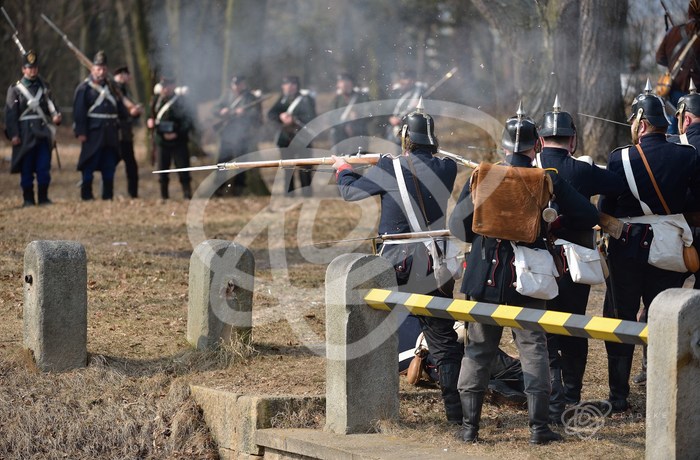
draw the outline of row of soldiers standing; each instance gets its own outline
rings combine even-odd
[[[123,159],[125,165],[128,195],[132,198],[138,198],[138,166],[134,154],[133,121],[144,113],[141,105],[135,103],[129,93],[130,73],[128,67],[119,67],[110,76],[105,52],[98,52],[93,59],[89,76],[77,87],[74,98],[74,133],[82,144],[78,167],[81,172],[80,195],[83,200],[94,200],[93,189],[94,173],[100,171],[102,175],[102,199],[109,200],[114,196],[114,178],[117,164]],[[5,112],[8,137],[13,144],[12,173],[20,173],[25,207],[35,204],[33,184],[35,174],[39,190],[38,201],[40,205],[49,204],[48,191],[50,181],[51,152],[55,142],[55,126],[61,123],[61,111],[52,97],[48,83],[39,77],[37,54],[31,51],[25,55],[22,69],[23,78],[8,88]],[[156,86],[146,127],[153,130],[153,148],[157,153],[157,169],[167,169],[173,164],[178,168],[188,167],[190,159],[188,144],[194,123],[185,99],[186,87],[177,87],[174,79],[164,75]],[[255,150],[256,133],[262,122],[261,97],[250,90],[245,76],[237,75],[231,79],[230,88],[214,106],[215,131],[221,136],[217,163],[231,161]],[[280,96],[267,113],[267,120],[277,127],[276,143],[285,158],[303,156],[312,143],[298,146],[292,142],[298,131],[317,116],[315,99],[309,91],[302,89],[298,77],[291,75],[283,78]],[[369,100],[367,94],[357,89],[352,74],[340,73],[337,79],[337,92],[332,108],[339,111],[338,121],[330,133],[332,143],[337,150],[366,148],[369,119],[358,115],[355,107]],[[414,104],[422,89],[411,72],[402,73],[394,89],[398,102],[387,124],[386,138],[395,142],[398,123]],[[299,187],[305,197],[311,194],[312,168],[300,168],[298,172]],[[191,176],[187,171],[178,173],[184,197],[188,199],[192,197]],[[246,177],[251,173],[238,173],[230,183],[234,194],[240,194],[247,185]],[[169,199],[169,176],[162,173],[159,177],[161,198]],[[296,187],[293,170],[286,170],[287,194],[293,194]]]
[[[517,247],[543,249],[565,230],[589,230],[599,222],[599,213],[589,199],[600,194],[599,209],[625,222],[621,237],[608,243],[609,273],[603,311],[606,317],[636,321],[641,301],[647,315],[653,298],[665,289],[682,287],[689,270],[681,248],[689,246],[692,236],[682,213],[696,208],[700,200],[700,99],[692,85],[690,94],[680,99],[677,117],[681,138],[665,138],[668,125],[662,101],[648,86],[633,102],[630,119],[633,144],[611,151],[607,169],[573,157],[578,136],[572,117],[555,103],[552,111],[545,114],[539,126],[521,111],[506,121],[502,141],[507,165],[517,168],[542,167],[553,183],[553,205],[557,217],[544,227],[547,235],[530,244],[484,235],[473,227],[475,209],[480,205],[473,197],[473,182],[466,183],[449,220],[446,216],[447,202],[455,180],[456,167],[451,160],[436,157],[439,146],[432,117],[419,109],[401,120],[402,154],[395,157],[385,156],[362,176],[340,157],[334,164],[341,196],[350,202],[378,194],[381,198],[380,234],[403,233],[443,227],[448,221],[451,234],[471,244],[460,291],[470,300],[585,314],[591,286],[573,282],[562,245],[555,245],[551,253],[561,256],[564,270],[558,281],[557,297],[522,295],[515,270]],[[565,424],[565,409],[580,404],[588,351],[587,339],[548,334],[542,331],[512,330],[519,349],[529,416],[530,443],[542,444],[563,439],[548,426]],[[503,327],[470,321],[466,346],[460,350],[451,320],[421,316],[421,325],[430,353],[434,355],[448,421],[461,425],[456,437],[465,442],[478,442],[484,397]],[[434,243],[405,240],[403,244],[379,245],[379,253],[394,264],[400,291],[444,297],[452,297],[451,281],[437,276],[439,265],[429,246]],[[630,376],[634,345],[607,342],[609,394],[604,408],[615,413],[629,410]],[[670,240],[671,262],[660,263],[654,256],[654,245]],[[679,222],[677,229],[654,240],[655,228]],[[504,210],[504,215],[513,215],[513,210]]]

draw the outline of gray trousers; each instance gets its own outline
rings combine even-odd
[[[483,393],[487,388],[490,376],[490,366],[497,352],[504,327],[476,323],[468,323],[468,338],[462,363],[458,384],[459,392],[478,393]],[[516,329],[512,329],[520,356],[523,374],[524,392],[529,395],[541,395],[549,398],[551,387],[546,337],[545,332]],[[521,305],[526,308],[545,309],[545,304],[544,300]]]

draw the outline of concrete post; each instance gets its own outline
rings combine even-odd
[[[24,257],[24,302],[23,325],[24,346],[32,351],[37,365],[42,371],[63,371],[75,368],[85,367],[87,362],[87,266],[85,249],[80,243],[71,241],[33,241],[26,246]]]
[[[396,279],[394,270],[390,263],[381,257],[358,254],[345,254],[334,259],[327,269],[326,278],[326,430],[340,434],[363,433],[376,430],[376,422],[381,419],[397,419],[399,406],[398,339],[396,332],[398,314],[374,310],[366,305],[363,298],[367,290],[373,288],[395,289]]]
[[[646,435],[646,459],[700,459],[700,399],[698,395],[698,382],[700,382],[700,291],[689,289],[670,289],[657,296],[651,304],[649,312],[649,336],[647,382]]]
[[[241,343],[249,344],[251,340],[252,324],[252,303],[254,287],[254,276],[255,262],[252,254],[245,246],[222,240],[207,240],[198,245],[191,256],[189,274],[189,291],[187,337],[188,343],[201,350],[217,348],[222,342]]]

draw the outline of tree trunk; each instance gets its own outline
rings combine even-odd
[[[180,38],[180,0],[166,0],[166,13],[168,29],[168,39],[171,45],[167,58],[164,58],[162,64],[167,67],[161,71],[167,73],[176,78],[179,78],[181,74],[180,69],[180,60],[181,47],[179,46]]]
[[[139,101],[147,102],[151,99],[155,78],[148,55],[149,43],[149,37],[146,19],[146,12],[143,0],[135,0],[130,17],[132,29],[134,36],[134,52],[136,62],[134,80],[137,82],[136,87],[137,89],[136,96]]]
[[[568,42],[571,38],[571,30],[577,29],[577,17],[572,6],[578,3],[574,0],[551,0],[547,2],[515,2],[504,0],[471,0],[482,15],[506,42],[506,47],[510,52],[511,65],[514,71],[512,84],[523,103],[526,113],[534,119],[539,119],[543,113],[551,109],[554,96],[560,91],[567,91],[572,82],[568,80],[571,68],[577,66],[576,55],[558,40]],[[519,101],[513,101],[510,110],[514,113]]]
[[[234,8],[235,0],[227,0],[226,3],[224,33],[224,47],[222,59],[221,78],[221,92],[224,93],[228,88],[231,77],[232,67],[231,63],[232,59],[234,23]]]
[[[622,71],[623,55],[623,34],[628,5],[627,0],[620,0],[613,2],[602,0],[582,0],[580,6],[581,29],[580,34],[581,51],[579,64],[580,96],[579,108],[581,113],[618,121],[624,120],[624,103],[621,91],[620,75]],[[629,130],[619,125],[589,118],[582,117],[579,127],[579,136],[587,141],[583,153],[591,156],[596,162],[606,162],[608,153],[616,147],[629,141]]]
[[[135,72],[136,68],[136,62],[134,54],[134,49],[135,47],[132,38],[135,35],[131,33],[128,21],[126,15],[126,11],[132,11],[133,7],[132,2],[127,0],[117,0],[114,4],[117,13],[119,32],[126,64],[130,70],[130,72]],[[138,94],[134,90],[134,83],[133,80],[130,86],[131,94]]]

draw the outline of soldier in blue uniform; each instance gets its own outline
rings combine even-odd
[[[618,148],[610,154],[607,168],[628,182],[629,190],[619,194],[607,194],[602,196],[599,204],[601,211],[631,223],[619,240],[612,239],[608,247],[610,270],[604,308],[604,316],[636,321],[641,298],[647,311],[655,296],[664,290],[682,286],[685,274],[655,266],[649,263],[649,256],[657,229],[652,230],[652,223],[669,221],[667,216],[684,212],[688,192],[700,200],[700,158],[694,147],[667,142],[665,134],[668,124],[661,99],[653,93],[648,80],[645,91],[634,99],[630,119],[633,145]],[[628,410],[629,382],[634,345],[606,342],[610,389],[609,400],[615,413]],[[683,231],[683,238],[692,241],[689,228]],[[647,171],[646,162],[653,176]],[[684,265],[682,259],[676,264]],[[658,193],[654,184],[658,184]]]
[[[185,168],[190,166],[189,141],[189,134],[194,125],[185,102],[186,87],[177,87],[175,79],[164,75],[160,81],[160,90],[156,97],[152,112],[147,122],[148,127],[155,130],[155,138],[157,147],[158,169],[169,169],[174,162],[176,168]],[[180,171],[178,175],[183,193],[183,197],[187,200],[192,198],[191,177],[189,171]],[[169,197],[169,174],[159,174],[161,198],[166,201]]]
[[[455,237],[472,244],[461,290],[469,299],[498,304],[506,304],[538,309],[545,309],[545,301],[523,295],[516,291],[516,277],[513,265],[515,258],[513,248],[510,241],[488,237],[475,233],[472,229],[474,207],[469,183],[461,193],[450,220],[449,229]],[[468,326],[469,341],[466,346],[459,381],[459,389],[464,417],[461,428],[456,437],[465,442],[477,442],[484,395],[489,379],[489,369],[494,356],[497,352],[503,329],[499,326],[470,322]],[[549,428],[549,410],[550,382],[546,338],[544,332],[514,329],[513,333],[519,350],[524,379],[524,391],[527,396],[531,444],[542,444],[563,439]],[[506,163],[517,168],[530,168],[535,157],[538,136],[535,123],[519,109],[517,115],[506,120],[502,145],[507,154]],[[553,171],[549,171],[560,216],[555,224],[571,229],[589,229],[598,223],[598,215],[594,206]],[[545,238],[539,238],[532,244],[517,243],[527,247],[545,249]]]
[[[119,156],[119,118],[124,119],[129,116],[127,110],[118,94],[113,91],[107,81],[108,71],[106,55],[102,50],[95,54],[92,64],[91,74],[76,88],[74,99],[73,113],[74,117],[74,133],[81,143],[81,149],[77,169],[82,172],[81,195],[81,200],[93,200],[92,184],[95,171],[101,171],[102,177],[102,200],[109,200],[113,199],[113,190],[115,171]]]
[[[213,111],[214,116],[219,120],[214,129],[220,134],[220,148],[217,163],[221,163],[231,161],[255,150],[255,143],[257,131],[262,122],[261,104],[250,105],[258,99],[248,88],[246,76],[238,75],[231,78],[230,91],[227,91],[215,105]],[[246,187],[247,172],[241,171],[236,174],[232,181],[233,195],[240,195]]]
[[[283,150],[283,158],[291,158],[302,156],[302,152],[291,151],[287,149],[296,135],[305,125],[316,117],[316,111],[315,100],[307,90],[301,90],[298,76],[285,76],[282,83],[282,93],[280,97],[267,113],[268,120],[276,124],[279,128],[276,145]],[[308,167],[298,169],[300,187],[304,196],[312,196],[311,183],[314,168]],[[285,183],[288,184],[287,195],[293,195],[295,190],[294,171],[290,169],[285,169]],[[305,149],[311,145],[302,145],[299,149]]]
[[[38,205],[46,205],[52,203],[48,197],[48,190],[51,179],[50,173],[53,138],[52,125],[59,125],[61,121],[61,114],[51,95],[49,85],[39,77],[37,55],[32,49],[23,56],[22,78],[8,88],[5,110],[6,133],[12,145],[11,173],[21,173],[20,185],[23,192],[23,207],[35,205],[33,183],[35,174],[38,188]]]
[[[337,77],[336,89],[337,93],[333,101],[332,109],[343,109],[339,117],[340,123],[334,126],[331,131],[331,138],[333,146],[337,146],[346,139],[355,138],[362,138],[368,136],[368,118],[362,116],[356,109],[356,105],[370,101],[366,93],[356,90],[354,77],[348,73],[340,73]],[[364,151],[367,143],[367,139],[356,139],[358,144],[351,148],[346,149],[353,152],[358,151],[357,147]]]
[[[626,183],[618,175],[587,162],[573,157],[577,141],[577,132],[573,119],[569,113],[562,111],[557,96],[552,111],[545,114],[538,130],[543,149],[536,157],[538,167],[555,169],[560,177],[570,184],[575,190],[588,199],[597,194],[620,194],[627,189]],[[581,397],[582,384],[586,366],[588,350],[588,342],[586,338],[547,334],[547,342],[550,359],[550,369],[552,388],[550,407],[550,418],[553,423],[562,424],[561,416],[565,409],[566,404],[579,404]],[[566,267],[565,272],[558,281],[559,287],[559,296],[547,302],[547,309],[585,315],[591,285],[575,283]],[[555,248],[565,262],[563,246],[556,245]],[[594,230],[590,230],[592,239]]]
[[[438,140],[434,133],[434,120],[420,108],[404,118],[402,130],[404,153],[395,158],[384,156],[362,176],[354,171],[342,158],[335,158],[333,166],[337,171],[337,182],[342,197],[347,201],[355,201],[379,195],[381,200],[381,213],[379,225],[379,234],[394,234],[431,229],[436,230],[445,229],[447,204],[456,178],[457,167],[454,161],[435,157],[438,147]],[[394,265],[399,287],[402,291],[452,298],[454,283],[452,278],[438,280],[434,262],[438,256],[433,249],[440,246],[441,242],[419,242],[409,240],[395,240],[401,244],[385,244],[379,248],[379,253]],[[456,424],[461,421],[462,415],[457,385],[462,349],[458,342],[453,320],[419,316],[422,330],[438,368],[440,385],[448,421]],[[405,183],[405,198],[402,194],[399,180]]]

